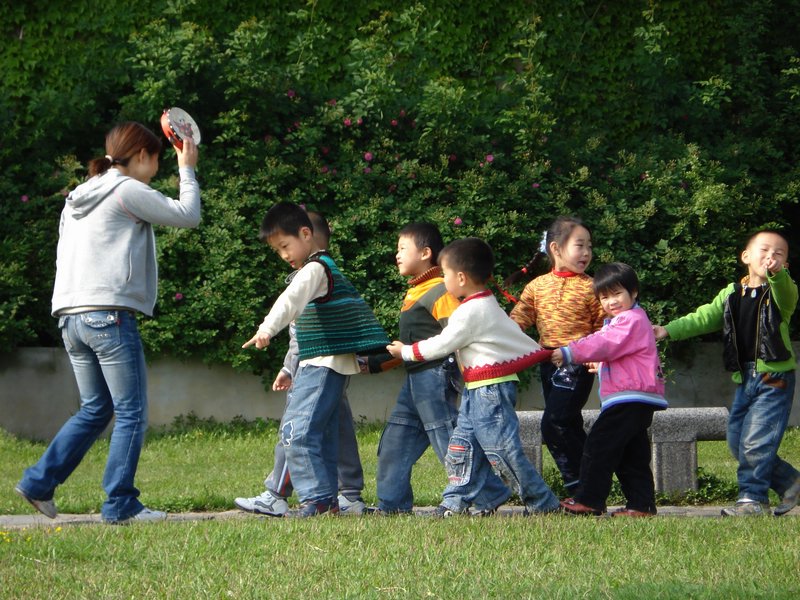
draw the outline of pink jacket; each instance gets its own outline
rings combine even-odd
[[[575,341],[562,349],[565,363],[602,362],[599,370],[601,411],[620,403],[635,402],[651,404],[660,409],[668,408],[664,395],[665,386],[652,325],[643,309],[636,303],[632,308],[607,321],[600,331]]]

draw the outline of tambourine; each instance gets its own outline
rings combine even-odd
[[[182,150],[183,148],[183,140],[191,138],[197,146],[201,141],[201,133],[195,121],[187,112],[180,108],[176,107],[172,107],[164,110],[160,121],[163,132],[171,144]]]

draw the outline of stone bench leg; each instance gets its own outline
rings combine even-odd
[[[654,475],[655,487],[656,492],[664,493],[682,492],[699,489],[696,474],[698,465],[697,456],[697,441],[652,441],[652,470]]]

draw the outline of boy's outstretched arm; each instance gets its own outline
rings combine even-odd
[[[242,349],[255,345],[257,349],[263,349],[269,346],[270,342],[270,335],[266,333],[261,331],[257,331],[255,335],[249,340],[242,345]]]

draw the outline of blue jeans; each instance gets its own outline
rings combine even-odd
[[[292,483],[301,503],[335,499],[338,491],[337,474],[339,405],[348,377],[325,367],[306,365],[298,369],[287,398],[287,404],[280,427],[280,440],[284,449]]]
[[[737,388],[730,414],[727,435],[728,446],[738,462],[737,476],[739,488],[739,500],[751,500],[766,503],[768,499],[768,490],[772,487],[781,497],[800,474],[792,465],[780,458],[777,453],[791,413],[795,383],[795,371],[776,373],[756,373],[751,362],[742,373],[743,381]]]
[[[62,427],[37,463],[26,470],[18,486],[31,498],[43,500],[51,499],[57,486],[64,483],[111,421],[115,417],[103,482],[103,488],[108,496],[101,509],[103,520],[111,522],[126,519],[139,513],[144,508],[138,499],[139,491],[133,484],[147,425],[147,388],[144,356],[134,313],[127,311],[103,310],[59,317],[59,325],[78,385],[81,407]]]
[[[360,498],[364,486],[363,473],[351,410],[347,396],[343,392],[339,405],[339,417],[338,438],[339,452],[337,465],[338,473],[338,491],[349,499]],[[264,482],[265,488],[274,494],[285,498],[289,497],[294,489],[286,460],[283,444],[279,440],[275,447],[273,468]]]
[[[517,382],[510,381],[464,390],[456,427],[452,435],[446,459],[449,483],[443,494],[443,506],[460,512],[472,504],[493,471],[497,471],[524,503],[530,513],[552,512],[559,508],[559,501],[523,452],[519,431],[519,421],[515,410],[517,390]]]
[[[457,364],[453,358],[447,358],[438,366],[408,374],[393,410],[382,433],[378,451],[377,482],[378,507],[385,512],[410,512],[413,506],[413,493],[411,481],[413,467],[430,445],[440,461],[444,466],[449,442],[458,414],[456,403],[463,384]],[[487,484],[490,488],[475,501],[477,508],[491,509],[506,501],[509,495],[505,485],[494,476]]]

